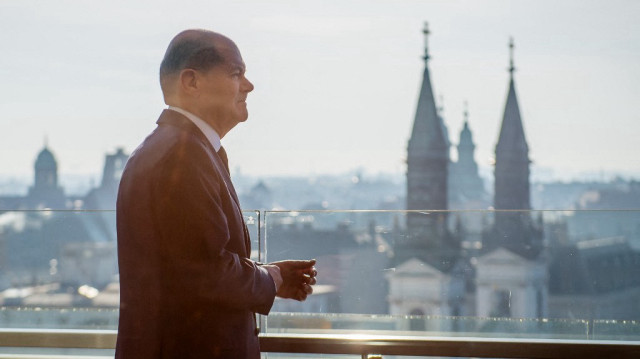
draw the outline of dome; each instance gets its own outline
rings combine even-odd
[[[54,156],[50,150],[46,146],[38,155],[36,160],[35,165],[36,170],[57,170],[57,163]]]
[[[472,135],[467,122],[465,120],[463,129],[460,134],[460,139],[459,143],[460,145],[469,146],[473,146]]]

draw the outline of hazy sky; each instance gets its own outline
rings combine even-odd
[[[368,172],[404,173],[404,161],[424,64],[422,28],[424,20],[430,22],[430,68],[435,92],[443,97],[444,117],[454,143],[462,126],[463,101],[469,102],[470,124],[477,145],[476,160],[485,167],[494,152],[508,84],[508,38],[515,37],[516,86],[532,160],[538,167],[551,168],[558,177],[585,171],[613,171],[640,175],[640,108],[640,1],[420,1],[416,0],[358,1],[66,1],[0,0],[0,108],[2,128],[0,135],[0,174],[31,174],[35,158],[46,136],[64,174],[100,173],[104,154],[121,145],[130,153],[153,128],[163,105],[157,77],[159,63],[172,36],[186,28],[206,28],[226,34],[237,42],[248,68],[247,76],[257,87],[247,100],[251,117],[223,139],[233,165],[244,173],[258,175],[332,173],[358,168]]]

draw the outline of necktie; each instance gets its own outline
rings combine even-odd
[[[250,237],[249,232],[244,220],[244,217],[242,213],[238,199],[232,184],[230,182],[229,187],[230,192],[236,203],[240,214],[240,218],[242,222],[243,226],[246,254],[247,258],[249,258],[251,254],[251,248]],[[228,157],[225,149],[221,146],[217,153],[224,165],[226,170],[230,174],[228,162]]]
[[[223,148],[222,145],[217,153],[221,159],[228,173],[230,174],[229,166],[228,161],[228,157],[224,147]]]

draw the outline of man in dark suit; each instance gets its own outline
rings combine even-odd
[[[250,240],[235,190],[229,176],[227,157],[219,141],[236,125],[248,118],[246,99],[254,87],[245,76],[245,66],[238,48],[231,40],[219,34],[204,30],[188,30],[178,34],[171,42],[160,67],[160,80],[165,102],[169,107],[160,114],[157,127],[132,154],[122,175],[117,202],[118,248],[121,292],[119,329],[116,353],[117,359],[178,358],[260,358],[255,313],[268,314],[276,296],[304,301],[316,282],[315,261],[285,261],[264,265],[250,260]]]

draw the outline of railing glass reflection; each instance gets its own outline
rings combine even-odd
[[[271,315],[264,319],[267,333],[365,333],[428,336],[472,336],[476,337],[623,340],[639,340],[640,294],[640,211],[266,211],[265,216],[266,260],[271,261],[292,258],[318,258],[317,267],[320,273],[314,294],[304,304],[277,299]]]
[[[117,253],[115,211],[57,210],[29,210],[25,211],[0,211],[0,328],[8,330],[38,329],[73,330],[116,330],[118,322],[119,284],[117,265]],[[71,355],[113,357],[113,349],[35,348],[19,348],[2,346],[0,350],[0,356],[27,355]],[[252,239],[252,258],[258,261],[260,254],[260,213],[256,211],[244,211],[244,217]]]
[[[245,220],[251,233],[253,259],[263,261],[297,258],[317,258],[320,275],[314,294],[303,303],[277,299],[270,316],[261,318],[263,333],[391,335],[421,337],[459,337],[527,339],[640,341],[640,211],[622,211],[292,211],[245,211]],[[116,330],[119,289],[117,273],[115,211],[45,211],[3,211],[0,215],[0,326],[6,329],[41,329]],[[21,349],[1,348],[0,353],[26,353]],[[45,353],[62,353],[56,349]]]

